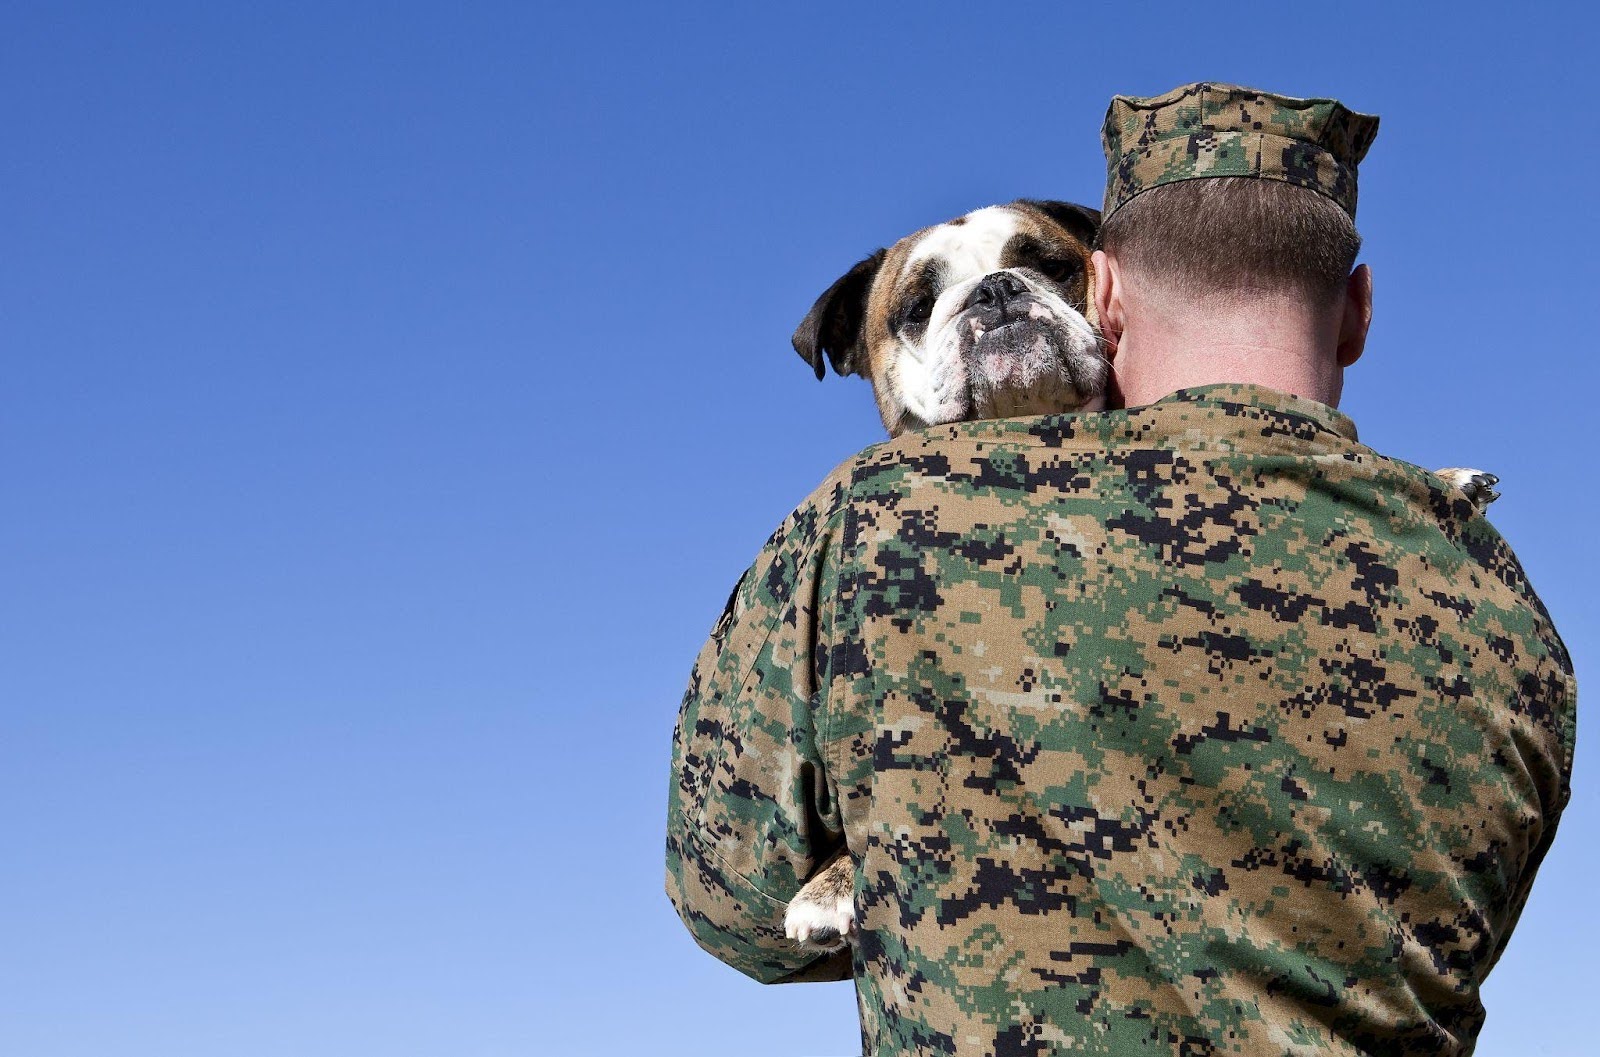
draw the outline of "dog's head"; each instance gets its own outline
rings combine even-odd
[[[1021,200],[983,209],[912,234],[859,262],[822,294],[793,335],[794,347],[822,379],[825,357],[837,374],[863,374],[872,384],[882,419],[890,434],[960,420],[1100,409],[1109,372],[1095,327],[1091,249],[1100,222],[1097,210],[1071,203]]]

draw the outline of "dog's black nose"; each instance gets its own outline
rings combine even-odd
[[[1027,290],[1024,283],[1010,272],[1000,271],[985,276],[974,289],[965,302],[964,309],[980,308],[998,311],[1003,317],[1005,304],[1014,299]]]

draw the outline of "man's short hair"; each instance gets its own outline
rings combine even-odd
[[[1241,177],[1217,177],[1182,181],[1149,188],[1116,210],[1100,229],[1100,245],[1125,267],[1187,299],[1230,293],[1299,293],[1315,304],[1331,304],[1344,289],[1362,242],[1353,221],[1343,208],[1322,194],[1281,181]]]

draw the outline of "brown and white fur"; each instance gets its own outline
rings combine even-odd
[[[870,380],[882,421],[891,436],[916,428],[964,420],[1104,409],[1110,372],[1095,318],[1092,251],[1101,215],[1092,208],[1065,202],[1022,200],[982,209],[907,236],[857,263],[820,296],[793,335],[794,348],[823,379],[825,358],[837,374],[859,374]],[[787,936],[817,951],[836,949],[854,935],[854,862],[842,852],[812,877],[790,903],[784,917]],[[1495,476],[1467,468],[1436,471],[1481,510],[1497,497]]]
[[[912,234],[858,262],[819,298],[793,336],[794,347],[822,379],[825,359],[838,374],[862,374],[872,383],[880,415],[890,435],[944,422],[1102,408],[1109,371],[1093,317],[1091,248],[1099,223],[1098,211],[1071,203],[1022,201],[982,209]]]

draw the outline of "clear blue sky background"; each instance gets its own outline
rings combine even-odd
[[[804,5],[360,4],[7,4],[0,15],[0,445],[6,502],[0,529],[0,834],[0,1052],[21,1057],[850,1053],[857,1037],[848,985],[761,989],[696,950],[660,891],[668,737],[690,663],[735,578],[773,526],[831,467],[879,435],[865,383],[813,380],[787,341],[814,296],[859,256],[917,226],[1021,194],[1098,202],[1103,172],[1096,134],[1107,99],[1208,77],[1342,99],[1384,119],[1362,179],[1361,225],[1378,282],[1377,322],[1344,404],[1374,447],[1424,465],[1477,464],[1505,478],[1494,521],[1518,549],[1596,695],[1596,247],[1593,17],[1587,5],[1305,5],[1225,10],[1183,5]],[[1598,761],[1583,741],[1569,814],[1505,960],[1490,982],[1482,1055],[1594,1054]]]

